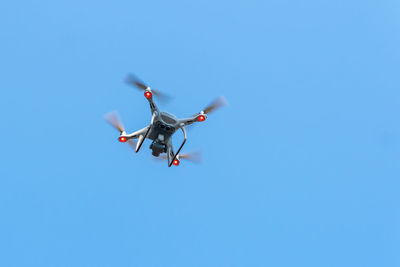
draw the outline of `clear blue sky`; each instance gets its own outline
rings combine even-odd
[[[399,211],[400,145],[399,107],[400,101],[400,1],[313,0],[297,1],[73,1],[1,1],[0,7],[0,105],[2,116],[0,146],[0,266],[81,267],[101,266],[244,267],[272,266],[337,267],[400,266],[400,215]],[[176,97],[162,108],[182,117],[198,112],[216,96],[223,95],[229,100],[229,106],[209,116],[206,121],[191,128],[184,152],[203,150],[204,162],[201,166],[186,162],[173,168],[152,161],[148,141],[139,154],[134,154],[126,145],[117,142],[118,133],[103,121],[103,114],[118,109],[129,132],[145,126],[150,120],[149,106],[141,93],[125,85],[122,81],[128,72],[133,72],[151,85]]]

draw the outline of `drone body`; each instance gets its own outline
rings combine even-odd
[[[160,112],[153,100],[153,96],[163,96],[158,91],[153,90],[142,82],[138,80],[134,75],[129,75],[127,81],[128,83],[136,86],[140,89],[144,90],[144,96],[149,102],[152,115],[151,120],[149,125],[135,132],[128,134],[125,131],[116,113],[111,113],[106,115],[106,120],[120,131],[119,142],[127,142],[134,146],[133,140],[137,139],[137,142],[135,146],[135,151],[138,153],[145,139],[153,140],[150,146],[153,156],[158,157],[163,153],[167,153],[165,157],[168,161],[168,166],[175,165],[179,165],[180,160],[181,158],[192,159],[195,157],[187,154],[179,154],[186,141],[187,137],[185,126],[189,125],[195,122],[202,122],[207,118],[207,114],[219,107],[225,104],[225,100],[221,97],[217,99],[210,105],[200,112],[190,117],[182,119],[179,119],[175,116],[167,112]],[[181,129],[185,138],[175,154],[174,151],[171,140],[172,135],[179,129]]]

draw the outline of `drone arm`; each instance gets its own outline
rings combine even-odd
[[[145,135],[145,134],[148,130],[150,126],[148,126],[144,127],[144,128],[130,134],[126,134],[122,133],[121,135],[122,137],[126,137],[128,140],[131,139],[135,139],[139,137],[141,135]]]
[[[153,113],[150,125],[144,128],[133,133],[127,135],[123,133],[122,132],[121,136],[125,137],[129,140],[130,139],[138,138],[139,139],[136,145],[136,153],[139,151],[144,141],[147,137],[150,131],[154,121],[156,114]]]
[[[151,90],[148,86],[147,89],[145,91],[145,96],[148,101],[149,102],[152,114],[157,114],[159,113],[159,109],[158,108],[154,102],[153,99],[153,95]]]
[[[181,128],[182,127],[195,123],[195,122],[204,121],[207,116],[206,114],[200,113],[198,114],[197,114],[192,117],[188,118],[180,119],[178,124]],[[202,117],[202,119],[199,118]]]

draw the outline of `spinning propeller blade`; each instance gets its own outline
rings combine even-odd
[[[205,108],[203,110],[204,113],[207,114],[211,113],[218,108],[219,108],[226,105],[227,103],[226,99],[222,96],[220,96],[211,103]]]
[[[167,95],[157,90],[152,89],[133,74],[128,74],[126,80],[125,80],[127,84],[134,86],[141,90],[145,90],[148,88],[150,89],[154,96],[158,97],[160,100],[165,101],[169,100],[170,97]]]
[[[179,156],[179,160],[183,160],[182,159],[190,161],[197,163],[201,163],[202,161],[202,156],[201,152],[197,151],[196,152],[186,153],[180,154]]]
[[[227,100],[222,96],[221,96],[217,98],[206,107],[203,109],[201,113],[197,113],[192,116],[196,116],[203,113],[204,114],[209,114],[216,110],[217,109],[223,106],[227,105]],[[205,118],[203,117],[203,120],[201,120],[202,122]]]
[[[125,81],[126,81],[126,83],[131,85],[134,86],[138,87],[139,89],[144,90],[148,88],[148,86],[138,78],[134,75],[132,74],[128,74]]]
[[[104,117],[106,121],[120,132],[123,133],[121,132],[125,131],[124,127],[120,119],[117,111],[113,111],[108,113],[104,116]]]
[[[114,111],[107,113],[104,117],[107,122],[112,126],[117,129],[120,133],[124,132],[125,130],[117,111]],[[130,147],[134,150],[136,150],[136,141],[132,139],[130,139],[126,141]]]
[[[201,163],[202,161],[202,155],[200,151],[196,151],[196,152],[187,153],[179,154],[179,160],[187,160],[196,163]],[[167,156],[168,155],[164,154],[159,157],[154,159],[162,160],[160,159],[167,160]]]

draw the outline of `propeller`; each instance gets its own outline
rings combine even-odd
[[[227,100],[222,96],[221,96],[217,98],[206,107],[199,113],[194,114],[193,116],[196,116],[200,114],[209,114],[216,110],[217,109],[223,106],[227,105]],[[202,122],[205,118],[203,115],[203,119],[201,120]]]
[[[180,154],[179,156],[179,160],[183,159],[197,163],[201,163],[202,161],[202,156],[201,152],[197,151],[196,152],[186,153]]]
[[[171,98],[167,95],[157,90],[152,89],[137,77],[133,74],[131,73],[129,74],[128,74],[125,81],[126,81],[126,83],[132,86],[134,86],[141,90],[143,90],[150,89],[153,95],[157,97],[162,101],[166,101],[170,99]]]
[[[120,134],[124,133],[125,131],[124,127],[120,118],[117,111],[113,111],[111,112],[110,112],[105,115],[104,116],[105,120],[112,126],[120,132]],[[132,139],[129,139],[125,142],[134,150],[136,150],[136,141]]]
[[[195,151],[197,152],[185,153],[179,154],[179,160],[187,160],[196,163],[201,163],[202,161],[202,153],[199,151]],[[168,158],[166,154],[164,154],[159,157],[154,159],[163,160],[167,160]]]
[[[226,105],[227,104],[227,100],[222,96],[221,96],[217,98],[212,102],[205,108],[203,110],[204,113],[207,114],[211,113],[217,109],[221,107]]]
[[[104,116],[105,120],[112,126],[115,128],[121,133],[125,131],[124,127],[120,118],[117,111],[114,111],[110,112],[105,115]]]

